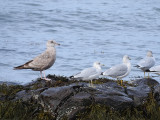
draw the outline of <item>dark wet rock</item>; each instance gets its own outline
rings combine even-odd
[[[135,107],[136,106],[141,105],[145,103],[146,102],[150,92],[151,94],[153,91],[154,86],[160,85],[159,84],[156,80],[149,78],[150,79],[146,78],[143,79],[138,79],[132,82],[132,84],[135,86],[128,86],[127,89],[127,93],[129,97],[133,99]]]
[[[121,88],[117,83],[107,82],[109,83],[100,84],[95,86],[96,88],[87,87],[86,84],[84,84],[80,86],[79,85],[75,86],[75,84],[72,84],[68,86],[58,87],[49,88],[44,91],[40,94],[39,100],[41,105],[47,110],[53,113],[54,117],[55,115],[57,119],[60,119],[64,117],[62,116],[66,116],[71,119],[76,113],[82,110],[87,106],[91,105],[93,102],[96,103],[107,105],[118,109],[125,108],[130,106],[133,105],[133,100],[130,98],[128,96],[125,92],[125,90],[122,86]]]
[[[76,113],[77,113],[82,110],[87,106],[89,106],[92,102],[91,95],[86,92],[80,92],[74,95],[71,95],[70,98],[66,99],[65,102],[61,103],[59,107],[58,105],[58,109],[56,110],[57,114],[57,119],[60,119],[64,117],[65,116],[67,116],[68,119],[73,119],[75,117]]]
[[[41,93],[40,96],[40,100],[42,105],[45,107],[45,105],[48,105],[49,103],[49,106],[52,106],[52,111],[55,111],[60,104],[63,104],[63,100],[64,101],[68,98],[73,94],[73,87],[69,86],[63,86],[63,90],[62,87],[49,88]]]
[[[105,83],[101,85],[97,85],[96,87],[97,91],[95,92],[94,97],[96,103],[104,104],[108,106],[113,107],[116,109],[123,109],[121,108],[125,109],[127,107],[132,105],[133,104],[133,100],[130,98],[128,96],[125,92],[125,89],[117,84],[118,83],[112,82],[108,82],[106,83]]]
[[[33,99],[37,100],[39,97],[40,93],[44,91],[46,88],[39,88],[41,89],[33,90],[24,90],[20,91],[15,95],[15,99],[13,100],[20,100],[20,99],[24,101],[29,101]]]
[[[127,87],[127,93],[130,98],[132,98],[133,101],[135,106],[137,106],[143,104],[145,101],[146,103],[147,97],[148,99],[148,95],[151,91],[151,88],[147,85],[144,84],[144,85],[141,84],[140,86],[132,87]]]

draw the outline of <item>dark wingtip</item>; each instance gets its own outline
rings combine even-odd
[[[136,67],[137,67],[137,68],[141,66],[137,65],[133,66]]]
[[[158,71],[154,71],[146,70],[146,72],[156,72]]]
[[[14,67],[13,70],[18,70],[19,68],[18,67]]]
[[[101,75],[103,75],[103,72],[101,72]]]
[[[70,76],[69,78],[74,78],[74,76]]]
[[[158,72],[156,71],[151,71],[148,69],[144,71],[147,72]]]
[[[19,65],[21,66],[14,67],[13,70],[17,70],[24,69],[24,65]]]
[[[34,60],[31,60],[22,65],[15,67],[14,66],[14,70],[27,69],[33,69],[27,65],[33,61]]]
[[[144,70],[147,72],[153,72],[151,71],[148,69],[149,70]]]

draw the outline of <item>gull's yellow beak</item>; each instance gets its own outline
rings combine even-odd
[[[106,66],[103,64],[101,64],[101,66]]]

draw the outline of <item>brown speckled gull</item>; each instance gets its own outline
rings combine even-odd
[[[43,52],[43,53],[36,57],[34,59],[29,61],[22,65],[15,67],[14,68],[15,70],[22,69],[31,69],[35,71],[40,71],[41,77],[41,79],[48,80],[50,80],[45,77],[45,73],[43,78],[42,75],[42,71],[43,71],[51,67],[54,63],[56,59],[56,52],[55,45],[61,45],[57,43],[53,40],[48,40],[47,43],[47,47],[46,51]]]

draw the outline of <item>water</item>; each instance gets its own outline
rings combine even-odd
[[[54,65],[50,69],[46,70],[46,74],[53,74],[67,76],[72,75],[87,67],[90,67],[94,61],[99,61],[104,64],[103,71],[113,65],[121,63],[123,54],[128,54],[132,60],[131,62],[133,66],[142,58],[146,55],[146,50],[152,50],[157,61],[156,64],[160,65],[160,51],[159,47],[160,43],[160,1],[156,0],[122,0],[124,1],[116,0],[44,0],[6,0],[1,0],[0,3],[1,7],[0,8],[0,81],[5,81],[16,82],[24,84],[33,80],[40,76],[39,72],[28,70],[13,70],[13,67],[20,65],[30,60],[45,50],[46,46],[46,40],[53,39],[62,45],[57,47],[57,59]],[[134,79],[139,76],[143,77],[143,72],[133,67],[131,73],[123,80],[129,80]],[[159,80],[158,76],[156,79]]]

